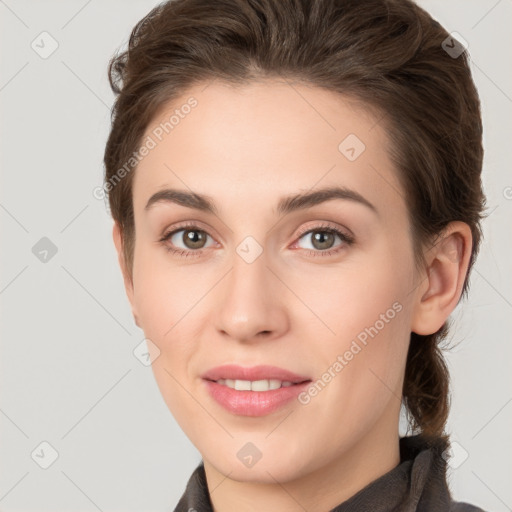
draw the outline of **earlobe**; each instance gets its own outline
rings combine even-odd
[[[123,246],[123,239],[121,230],[119,225],[115,220],[113,228],[113,240],[117,252],[119,265],[122,273],[126,293],[131,306],[132,312],[136,325],[140,327],[134,301],[134,292],[132,279],[128,270],[124,255]]]
[[[428,251],[426,258],[428,266],[426,270],[427,273],[422,282],[417,288],[411,327],[411,331],[421,335],[433,334],[441,328],[459,301],[468,268],[472,245],[472,238],[471,231],[468,225],[462,222],[454,221],[448,225],[439,239]]]

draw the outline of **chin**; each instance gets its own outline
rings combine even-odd
[[[238,454],[240,442],[236,442],[237,448],[233,450],[234,456],[226,457],[226,453],[231,452],[231,449],[222,449],[221,452],[213,453],[209,456],[205,451],[203,458],[213,465],[217,471],[233,480],[244,482],[265,483],[274,484],[277,482],[284,483],[300,477],[312,469],[310,461],[305,461],[303,454],[293,453],[288,450],[282,450],[269,446],[261,450],[261,457],[250,466],[250,460],[244,463],[243,458],[243,451],[239,458]],[[219,450],[220,446],[216,446],[213,450]]]
[[[285,483],[298,477],[297,470],[293,462],[286,458],[282,461],[266,461],[266,464],[261,458],[253,467],[249,468],[239,464],[234,467],[230,465],[226,460],[226,468],[229,473],[224,473],[221,468],[217,468],[224,474],[229,474],[229,478],[241,482],[249,482],[266,484]]]

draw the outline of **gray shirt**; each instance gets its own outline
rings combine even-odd
[[[446,475],[447,441],[440,438],[430,438],[419,435],[400,438],[400,462],[396,467],[367,485],[350,498],[334,508],[331,512],[485,512],[480,508],[466,503],[453,501],[447,484]],[[191,475],[184,492],[174,512],[188,512],[192,509],[198,512],[213,512],[207,485],[203,460]]]

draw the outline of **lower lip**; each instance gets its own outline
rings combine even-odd
[[[217,402],[231,413],[246,416],[264,416],[282,407],[298,396],[311,382],[310,381],[290,386],[268,391],[239,391],[217,383],[217,382],[204,379],[209,393]]]

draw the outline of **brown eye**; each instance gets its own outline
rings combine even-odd
[[[335,237],[333,233],[325,231],[317,231],[310,233],[313,235],[311,239],[312,240],[312,244],[316,249],[323,250],[330,249],[334,243]]]
[[[333,227],[327,226],[319,226],[312,229],[302,232],[297,243],[299,247],[305,249],[313,256],[327,256],[336,254],[354,243],[354,238]],[[304,246],[300,243],[303,240],[309,241],[309,246]],[[340,242],[336,245],[336,237]]]
[[[182,236],[182,240],[186,247],[190,249],[200,249],[204,246],[206,239],[207,235],[202,231],[191,229],[181,230],[184,232]]]
[[[206,245],[208,237],[213,241],[208,233],[196,227],[192,226],[190,227],[176,229],[165,235],[160,241],[165,244],[170,251],[178,251],[185,252],[189,251],[194,252],[198,252],[207,247]]]
[[[315,249],[320,251],[325,250],[329,250],[334,246],[337,235],[344,242],[344,235],[332,229],[321,228],[323,229],[313,229],[305,233],[301,237],[301,239],[310,240],[311,247],[302,247],[308,249]]]

